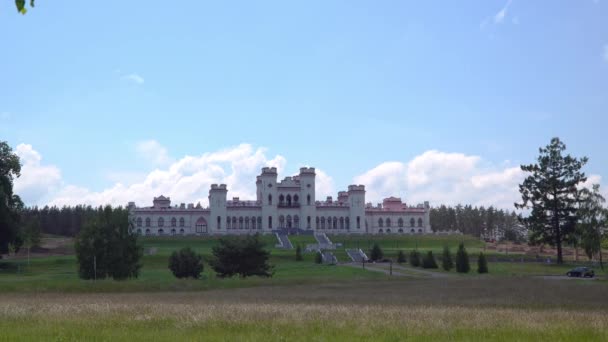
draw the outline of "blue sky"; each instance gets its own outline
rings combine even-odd
[[[591,158],[586,170],[599,183],[608,172],[608,157],[602,143],[608,120],[608,1],[491,1],[286,1],[234,2],[181,1],[173,4],[144,1],[41,1],[24,16],[17,14],[11,0],[0,4],[0,139],[8,141],[28,163],[19,187],[27,204],[98,202],[124,203],[126,197],[141,200],[156,192],[165,192],[182,201],[205,200],[207,182],[234,181],[233,195],[251,196],[255,172],[234,172],[238,160],[219,158],[223,173],[203,173],[215,162],[202,158],[194,171],[171,173],[171,167],[188,156],[240,151],[235,158],[250,158],[260,151],[251,168],[277,162],[284,174],[292,174],[302,165],[317,166],[327,177],[320,194],[330,194],[355,181],[367,182],[370,200],[393,193],[415,201],[487,203],[508,206],[513,200],[519,175],[512,168],[533,161],[539,147],[547,144],[552,136],[562,137],[572,154]],[[173,185],[186,178],[205,185],[183,194]],[[414,175],[434,175],[423,182]]]

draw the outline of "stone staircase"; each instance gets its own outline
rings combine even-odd
[[[325,233],[315,233],[314,236],[317,241],[319,245],[332,245],[332,243]]]
[[[337,264],[338,262],[338,261],[336,257],[332,252],[328,251],[322,251],[321,253],[322,255],[322,259],[324,264]]]
[[[277,238],[279,242],[276,246],[277,248],[288,249],[292,249],[294,248],[287,235],[282,233],[275,233],[275,235]]]
[[[353,262],[358,263],[366,262],[368,259],[367,255],[360,249],[346,249],[346,251],[349,256],[352,260]]]

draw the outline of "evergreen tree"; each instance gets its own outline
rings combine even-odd
[[[370,253],[370,259],[373,261],[378,261],[383,259],[384,255],[382,250],[378,244],[376,243],[374,243]]]
[[[253,276],[271,277],[273,274],[273,268],[268,262],[270,254],[265,248],[265,244],[259,239],[259,234],[242,237],[227,237],[219,239],[219,244],[213,247],[212,252],[214,257],[209,263],[219,277],[223,278],[238,275],[242,278]]]
[[[591,189],[585,188],[581,190],[580,206],[578,210],[579,221],[576,230],[577,240],[579,240],[588,258],[591,260],[594,254],[599,253],[600,266],[603,270],[603,264],[601,247],[602,233],[602,229],[608,225],[608,212],[603,206],[605,199],[600,193],[599,188],[599,184],[594,184]]]
[[[531,173],[519,187],[522,198],[522,203],[515,203],[516,208],[521,209],[531,210],[530,215],[522,220],[531,232],[530,239],[532,243],[539,244],[546,243],[557,247],[557,264],[563,264],[562,244],[569,240],[574,231],[577,220],[577,206],[579,199],[579,185],[588,180],[581,170],[588,160],[585,156],[579,159],[562,154],[566,149],[566,145],[557,138],[553,138],[550,144],[544,148],[540,148],[537,164],[522,165],[521,169],[526,172]]]
[[[418,251],[417,250],[413,250],[411,251],[409,259],[411,266],[415,267],[419,267],[421,264],[420,255]]]
[[[444,246],[442,257],[442,268],[447,271],[449,271],[453,268],[454,264],[452,258],[451,252],[448,246]]]
[[[478,266],[478,270],[477,268],[478,273],[482,274],[483,273],[488,273],[488,269],[487,260],[483,252],[480,252],[477,262]]]
[[[428,252],[423,259],[422,263],[422,267],[425,268],[430,268],[434,269],[438,268],[436,261],[432,252],[433,251],[428,251]]]
[[[401,250],[399,250],[397,257],[397,262],[401,264],[406,262],[406,258],[405,253]]]
[[[176,278],[186,278],[190,277],[196,279],[200,278],[200,275],[204,267],[201,255],[196,253],[189,247],[185,247],[178,251],[173,252],[169,259],[169,268]]]
[[[295,260],[297,261],[301,261],[303,260],[302,251],[300,245],[297,245],[295,253]]]
[[[459,246],[456,256],[456,269],[458,273],[468,273],[470,270],[469,258],[463,243],[462,242]]]
[[[21,167],[19,158],[12,150],[6,142],[0,141],[0,254],[8,252],[8,247],[11,243],[17,251],[22,243],[19,232],[20,213],[23,209],[23,204],[19,196],[13,193],[13,187],[14,179],[20,177]]]

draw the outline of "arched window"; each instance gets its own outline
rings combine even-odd
[[[356,223],[357,229],[360,229],[360,218],[358,215],[356,218]]]
[[[243,229],[243,217],[239,217],[239,229]]]
[[[399,218],[398,221],[398,227],[403,227],[404,223],[402,218]]]
[[[339,222],[339,227],[340,229],[344,229],[344,217],[340,217]]]
[[[164,225],[164,220],[161,216],[159,219],[158,217],[158,227],[163,227]]]
[[[378,225],[379,227],[383,227],[383,221],[380,217],[378,220]]]
[[[140,235],[142,234],[142,230],[141,229],[137,229],[137,234]]]
[[[338,229],[338,221],[337,217],[334,217],[333,220],[333,227],[331,228],[335,229]]]
[[[379,233],[383,233],[383,229],[381,227],[378,231]]]
[[[292,217],[289,215],[287,215],[287,228],[291,228],[293,227],[292,224]],[[289,195],[288,196],[289,198]]]
[[[260,217],[262,216],[258,217],[258,229],[262,229],[262,217]]]
[[[256,229],[256,221],[257,221],[255,217],[251,217],[251,223],[252,227],[250,228],[255,229]]]
[[[291,207],[292,203],[292,199],[291,195],[288,194],[286,197],[287,206],[290,207]]]
[[[418,221],[418,227],[422,227],[423,226],[423,222],[422,218],[419,218]]]
[[[412,218],[410,220],[410,226],[413,227],[415,226],[415,220],[416,219]]]
[[[316,229],[320,229],[320,218],[318,217],[316,217]]]
[[[218,230],[221,229],[221,217],[219,216],[217,216],[217,228]]]
[[[163,235],[164,233],[163,229],[159,229],[158,231],[158,235]]]
[[[279,218],[279,228],[283,228],[285,225],[285,219],[283,215],[280,215]]]
[[[299,217],[300,216],[296,215],[294,217],[294,228],[299,228]]]
[[[177,225],[177,220],[174,216],[171,220],[171,227],[176,227]]]
[[[232,229],[237,229],[237,219],[236,217],[232,217]]]
[[[325,217],[321,217],[320,219],[321,223],[321,229],[325,229]]]
[[[309,193],[307,196],[307,205],[311,205],[311,197]]]
[[[390,218],[387,218],[386,221],[386,227],[391,227],[391,222]]]
[[[310,229],[311,227],[311,217],[309,216],[307,216],[307,229]]]
[[[271,229],[272,229],[272,216],[268,216],[268,228]]]
[[[346,217],[345,220],[345,226],[347,230],[350,229],[350,222],[349,217]]]
[[[245,229],[249,229],[249,217],[245,217]]]
[[[328,217],[327,220],[327,229],[332,229],[332,221],[331,217]]]
[[[151,225],[151,220],[148,216],[148,218],[146,218],[145,222],[145,226],[148,227],[152,226]]]
[[[150,235],[150,229],[146,229],[145,231],[145,235]]]
[[[398,233],[403,233],[403,229],[399,228],[401,229],[398,229]]]
[[[418,229],[418,233],[422,233],[422,229]]]
[[[415,233],[415,229],[411,229],[411,231],[410,231],[412,234]]]
[[[386,233],[391,233],[391,230],[390,229],[386,229]]]
[[[299,200],[299,196],[297,194],[293,196],[293,199],[294,205],[298,205]]]
[[[226,221],[227,221],[226,225],[226,229],[231,229],[231,220],[229,216],[228,216]]]
[[[171,231],[171,235],[176,235],[176,229],[172,228]]]
[[[284,204],[284,197],[281,193],[281,195],[279,195],[279,206],[283,206]]]
[[[181,229],[180,229],[179,233],[180,231],[180,235],[184,235],[185,232],[183,228]]]
[[[141,227],[142,225],[142,219],[143,218],[139,217],[136,219],[136,223],[138,227]]]
[[[180,227],[184,227],[185,225],[185,220],[183,217],[179,219],[179,225]]]
[[[196,233],[207,233],[207,224],[206,220],[202,217],[199,217],[195,223],[195,229]]]
[[[272,196],[270,193],[268,196],[268,205],[272,205]]]

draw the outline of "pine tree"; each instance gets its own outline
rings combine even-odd
[[[423,268],[430,268],[434,269],[438,268],[438,267],[433,254],[432,251],[428,251],[428,252],[423,259],[423,260],[422,264]]]
[[[401,250],[399,250],[397,257],[397,262],[401,264],[406,262],[406,258],[405,253]]]
[[[459,246],[456,256],[456,269],[458,273],[468,273],[470,270],[469,258],[463,243],[462,242]]]
[[[478,267],[477,272],[481,274],[484,273],[488,273],[488,269],[487,262],[485,255],[481,252],[480,252],[477,263],[478,265]]]
[[[176,278],[186,278],[190,277],[196,279],[200,278],[200,275],[203,270],[202,256],[196,253],[188,247],[184,247],[179,252],[177,251],[173,252],[169,259],[169,268]]]
[[[302,251],[300,245],[297,245],[295,253],[295,260],[297,261],[301,261],[303,260]]]
[[[453,267],[454,265],[452,257],[451,252],[448,246],[445,246],[443,250],[442,259],[442,268],[447,271],[450,271]]]
[[[384,255],[382,250],[378,244],[376,243],[375,243],[372,248],[370,254],[370,259],[373,261],[378,261],[382,259],[383,259]]]
[[[412,251],[409,258],[411,266],[415,267],[419,267],[421,264],[420,255],[418,251],[416,250],[412,250]]]

